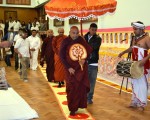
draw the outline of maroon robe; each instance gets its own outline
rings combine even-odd
[[[52,44],[53,36],[51,37],[44,38],[46,39],[43,41],[42,47],[41,51],[42,49],[41,54],[41,58],[45,58],[47,66],[46,68],[47,78],[50,83],[53,79],[54,81],[54,53],[52,48]]]
[[[90,88],[90,86],[88,78],[88,68],[87,61],[85,61],[85,63],[83,67],[83,71],[82,71],[78,61],[74,61],[70,58],[69,54],[69,50],[72,45],[78,43],[84,46],[87,52],[88,57],[90,53],[91,53],[92,49],[86,42],[83,38],[79,36],[76,40],[71,40],[73,39],[69,36],[62,42],[60,52],[60,56],[61,60],[64,65],[65,69],[65,73],[66,87],[67,96],[68,106],[69,110],[74,112],[78,110],[78,108],[86,108],[87,106],[87,93],[89,92]],[[75,74],[71,76],[68,70],[69,68],[73,68],[75,70]]]

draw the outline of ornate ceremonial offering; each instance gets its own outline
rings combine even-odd
[[[85,60],[87,57],[87,52],[84,46],[80,44],[75,44],[71,46],[69,51],[69,55],[72,60],[75,61],[79,61],[80,67],[81,65],[81,70],[83,70],[83,65],[81,64],[80,63],[81,60]]]

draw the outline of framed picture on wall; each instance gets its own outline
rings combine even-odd
[[[0,4],[4,3],[2,2],[4,1],[0,0]]]
[[[21,5],[31,5],[31,0],[6,0],[6,4],[10,4]]]
[[[93,22],[97,22],[98,20],[98,18],[90,18],[86,20],[82,20],[82,23]],[[69,24],[76,24],[80,23],[80,20],[74,18],[70,18],[72,19],[69,19]]]
[[[59,27],[60,26],[64,26],[64,21],[59,21],[58,19],[54,19],[54,26]]]
[[[6,21],[7,20],[10,18],[8,17],[12,17],[12,19],[17,18],[17,11],[4,11],[4,15]]]
[[[69,20],[69,24],[76,24],[80,22],[78,19],[72,18],[70,19]]]

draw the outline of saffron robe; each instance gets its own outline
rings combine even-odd
[[[51,37],[44,38],[46,39],[43,41],[42,47],[41,51],[42,49],[41,54],[41,58],[45,58],[47,66],[46,67],[46,72],[48,81],[51,82],[53,79],[54,81],[54,53],[52,48],[52,44],[53,36]]]
[[[92,49],[86,42],[83,38],[79,36],[76,40],[72,40],[72,39],[70,36],[66,38],[62,43],[60,51],[60,57],[65,68],[65,72],[66,88],[67,95],[68,107],[70,111],[74,111],[74,112],[78,110],[78,108],[86,108],[87,106],[87,93],[89,92],[90,88],[90,84],[88,78],[88,72],[87,57],[85,63],[83,66],[83,70],[82,71],[78,61],[74,61],[70,58],[69,54],[69,50],[72,45],[78,43],[84,46],[87,52],[87,55],[88,57],[92,50]],[[75,74],[71,76],[68,70],[69,68],[73,68],[75,70]]]
[[[53,38],[52,45],[54,53],[54,78],[56,82],[63,81],[64,81],[65,77],[64,72],[64,68],[59,56],[60,48],[62,41],[68,36],[62,35],[64,36],[57,36]]]

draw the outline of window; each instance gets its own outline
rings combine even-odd
[[[6,4],[10,4],[19,5],[31,5],[31,0],[6,0]]]

